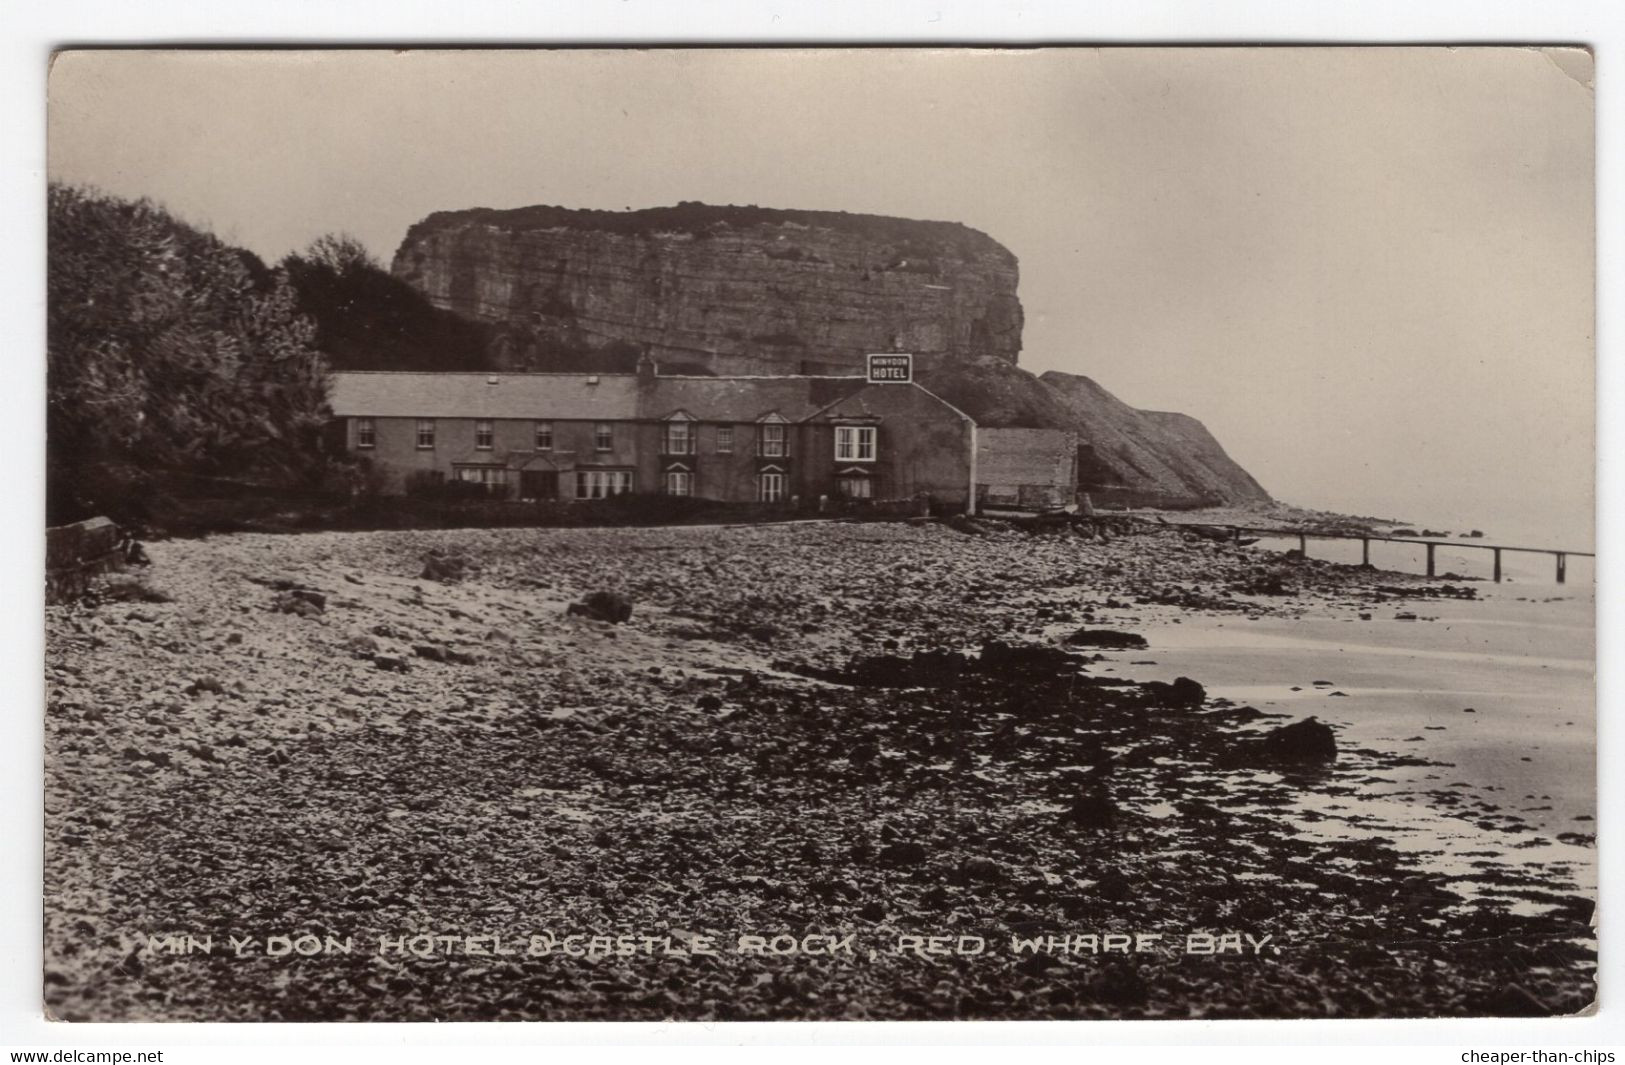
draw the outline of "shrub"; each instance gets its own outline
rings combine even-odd
[[[320,453],[326,403],[325,371],[309,321],[299,314],[286,272],[266,269],[252,254],[187,225],[148,201],[129,201],[55,183],[48,190],[47,333],[47,452],[50,521],[67,521],[122,509],[138,511],[146,505],[149,478],[161,484],[172,474],[261,475],[293,479]]]

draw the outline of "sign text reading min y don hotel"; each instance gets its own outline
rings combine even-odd
[[[912,381],[912,354],[869,354],[867,358],[868,362],[868,380],[872,383],[908,383]]]

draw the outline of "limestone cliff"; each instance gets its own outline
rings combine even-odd
[[[1166,497],[1169,502],[1185,504],[1242,504],[1270,502],[1270,497],[1258,482],[1232,459],[1201,422],[1184,414],[1140,410],[1122,402],[1088,377],[1049,370],[1038,379],[1071,411],[1081,438],[1090,442],[1095,459],[1105,468],[1116,473],[1122,485],[1140,494]]]
[[[1088,378],[1058,373],[1036,377],[1017,366],[1023,326],[1016,257],[987,235],[960,224],[866,215],[683,203],[674,207],[625,212],[583,211],[548,206],[439,212],[410,227],[391,269],[440,308],[485,325],[488,364],[507,369],[629,371],[645,349],[669,372],[729,374],[823,372],[860,368],[869,351],[913,351],[919,381],[987,426],[1062,428],[1086,441],[1079,473],[1088,486],[1138,502],[1182,505],[1266,503],[1269,497],[1194,418],[1129,408]]]
[[[1127,405],[1088,377],[1051,371],[1038,376],[998,359],[929,357],[917,360],[917,375],[923,384],[985,426],[1056,428],[1074,431],[1084,445],[1079,468],[1080,483],[1104,498],[1170,506],[1239,505],[1270,502],[1267,492],[1228,455],[1200,421],[1183,414],[1140,410]]]
[[[1023,317],[1016,291],[1019,270],[1014,255],[987,235],[959,224],[842,213],[685,205],[629,212],[581,211],[546,206],[507,210],[477,209],[436,213],[411,227],[393,260],[393,273],[422,291],[436,306],[493,325],[499,362],[511,368],[553,369],[586,356],[625,362],[645,347],[663,363],[722,373],[781,372],[861,365],[866,352],[898,350],[959,356],[990,355],[1014,362],[1020,349]]]

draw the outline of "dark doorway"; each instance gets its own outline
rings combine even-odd
[[[558,498],[558,472],[553,470],[543,470],[539,471],[523,470],[520,476],[520,498],[524,500],[551,500]]]

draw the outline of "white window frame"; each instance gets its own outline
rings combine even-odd
[[[716,452],[720,454],[733,454],[734,438],[734,429],[732,425],[718,426],[717,430]]]
[[[534,424],[534,443],[536,451],[552,451],[554,441],[553,422],[549,420],[537,420]]]
[[[607,452],[614,450],[614,440],[613,423],[599,422],[594,424],[594,451]]]
[[[782,458],[787,456],[788,434],[786,424],[769,422],[762,424],[760,428],[761,438],[761,457],[770,458]],[[769,434],[776,434],[776,438],[772,438]]]
[[[783,472],[775,471],[764,471],[757,474],[757,502],[774,503],[783,501],[787,494],[787,478]]]
[[[679,470],[671,470],[664,473],[663,480],[665,494],[676,497],[691,497],[693,493],[694,475],[691,471]]]
[[[357,417],[356,422],[356,449],[374,449],[376,445],[376,428],[374,419],[370,417]]]
[[[633,487],[633,473],[629,470],[576,470],[575,475],[575,489],[574,498],[581,500],[607,498],[615,495],[632,493]]]
[[[495,485],[505,486],[509,483],[508,478],[508,471],[505,467],[464,465],[456,467],[455,472],[457,480],[473,483],[478,483],[489,487]]]
[[[486,419],[475,421],[475,449],[485,451],[494,450],[494,421]]]
[[[670,455],[690,455],[694,453],[695,427],[689,420],[682,418],[668,419],[663,428],[663,438],[662,443],[663,453]]]
[[[437,430],[435,418],[418,418],[416,426],[416,449],[421,450],[433,450],[436,445]]]
[[[877,426],[835,426],[835,460],[839,462],[876,462],[877,440]]]
[[[868,476],[851,475],[838,475],[836,482],[837,492],[843,499],[873,499],[873,478]],[[861,491],[851,491],[847,489],[861,485]]]

